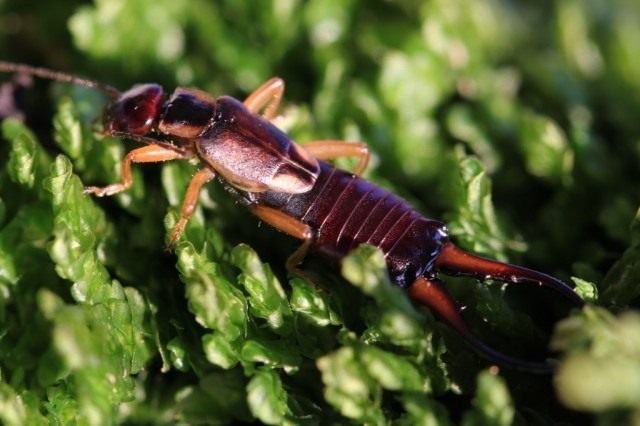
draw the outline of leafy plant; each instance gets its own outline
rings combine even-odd
[[[220,423],[239,421],[271,424],[384,423],[416,424],[633,423],[640,419],[639,293],[640,105],[640,9],[634,0],[526,2],[448,0],[386,2],[298,0],[253,3],[192,1],[102,0],[85,4],[0,0],[0,58],[64,70],[124,88],[139,81],[158,81],[170,92],[177,85],[198,87],[214,95],[227,94],[241,98],[274,74],[287,81],[286,98],[278,124],[298,142],[329,138],[366,141],[375,155],[366,177],[407,199],[428,216],[446,219],[457,242],[468,250],[532,267],[573,281],[590,306],[574,313],[552,292],[447,277],[443,281],[466,309],[465,316],[476,333],[504,351],[529,359],[544,357],[549,340],[560,362],[552,378],[493,367],[389,282],[380,252],[361,246],[336,269],[313,255],[304,263],[305,278],[287,274],[283,265],[296,243],[258,222],[213,182],[204,189],[196,212],[174,252],[165,252],[166,235],[176,221],[184,190],[197,165],[181,162],[135,167],[132,190],[104,200],[82,194],[83,186],[115,182],[129,142],[103,137],[93,131],[105,100],[98,91],[58,84],[28,83],[7,75],[0,91],[0,114],[3,118],[0,151],[0,418],[3,424]]]

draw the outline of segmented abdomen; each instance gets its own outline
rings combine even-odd
[[[448,239],[444,225],[440,222],[425,218],[399,197],[367,181],[320,161],[321,170],[317,180],[311,191],[301,194],[287,194],[272,192],[258,194],[258,203],[277,209],[310,226],[314,233],[313,249],[338,261],[360,244],[366,243],[379,247],[384,253],[393,282],[402,287],[409,286],[419,275],[430,275],[433,264],[442,246]]]

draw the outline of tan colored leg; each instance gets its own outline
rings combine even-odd
[[[258,113],[264,108],[263,117],[268,120],[272,120],[276,116],[277,110],[280,104],[284,91],[285,83],[281,78],[274,77],[263,84],[248,96],[244,102],[244,104],[251,112]]]
[[[186,191],[183,203],[181,209],[181,214],[179,220],[173,228],[171,238],[168,244],[167,249],[171,248],[177,242],[193,213],[197,205],[198,196],[203,185],[215,178],[215,172],[208,168],[203,168],[197,172],[191,180]]]
[[[298,267],[304,260],[310,248],[312,241],[311,239],[307,240],[304,240],[303,244],[298,247],[287,259],[285,265],[288,271],[303,276],[307,281],[312,282],[311,281],[304,272],[300,269]]]
[[[89,186],[82,191],[86,194],[94,194],[99,197],[114,195],[127,189],[132,185],[131,163],[147,163],[160,162],[185,158],[185,154],[180,153],[168,148],[157,145],[148,145],[131,151],[126,155],[122,162],[121,169],[121,182],[102,187]]]
[[[302,222],[278,210],[260,205],[254,205],[249,207],[251,211],[263,221],[283,232],[295,238],[303,240],[303,244],[287,259],[286,266],[288,271],[293,272],[307,279],[306,274],[296,267],[302,263],[308,252],[313,241],[313,233],[310,227]]]
[[[189,157],[191,154],[191,147],[187,146],[177,146],[167,141],[159,140],[153,137],[143,135],[139,135],[118,131],[111,131],[103,130],[101,133],[106,136],[126,139],[138,142],[145,145],[153,145],[165,148],[176,152],[180,154],[185,158]]]
[[[322,160],[330,160],[347,156],[357,157],[359,161],[353,172],[359,176],[364,172],[369,161],[370,153],[367,145],[357,142],[350,142],[338,140],[321,140],[306,143],[302,146],[316,158]]]

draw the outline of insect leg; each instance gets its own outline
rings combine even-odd
[[[285,84],[283,80],[275,76],[263,84],[248,96],[244,102],[245,107],[254,113],[259,113],[264,107],[263,117],[268,120],[271,120],[276,117],[276,113],[282,98],[284,91]]]
[[[186,158],[185,154],[180,153],[174,150],[158,145],[148,145],[131,151],[126,155],[122,162],[121,169],[121,182],[108,185],[104,187],[94,187],[96,186],[85,187],[84,194],[94,194],[99,197],[114,195],[127,189],[132,185],[131,163],[145,163],[160,162],[178,159]]]
[[[144,144],[150,145],[154,145],[168,149],[177,152],[183,156],[178,158],[186,158],[189,156],[190,150],[188,147],[183,147],[177,146],[167,141],[160,140],[154,137],[149,136],[132,134],[128,132],[114,131],[113,130],[107,131],[103,130],[101,133],[106,136],[126,139]]]
[[[476,350],[491,361],[517,369],[523,370],[534,373],[545,374],[552,372],[553,366],[547,363],[526,361],[503,354],[491,348],[474,335],[472,333],[463,319],[455,302],[439,280],[420,277],[408,288],[408,293],[411,299],[427,307],[456,331]]]
[[[173,228],[171,237],[167,247],[169,249],[175,244],[184,230],[195,209],[200,191],[203,185],[215,178],[215,172],[206,167],[197,172],[191,180],[186,191],[184,200],[181,209],[180,218]]]
[[[313,241],[313,232],[310,226],[276,209],[256,204],[249,207],[251,211],[263,221],[283,232],[295,238],[303,240],[303,244],[287,259],[286,266],[288,271],[296,273],[306,278],[304,273],[298,267],[308,252]]]
[[[369,148],[366,144],[358,142],[351,142],[339,140],[320,140],[308,142],[301,146],[318,159],[323,160],[330,160],[346,156],[356,157],[360,160],[353,172],[359,176],[364,172],[368,164],[370,156]]]

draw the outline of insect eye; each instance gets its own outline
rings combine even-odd
[[[163,90],[159,85],[153,84],[144,84],[135,86],[131,89],[121,95],[106,111],[104,119],[104,126],[107,131],[113,131],[122,132],[139,135],[143,135],[149,132],[152,128],[158,116],[161,106],[163,95]]]

